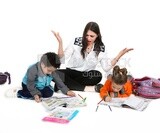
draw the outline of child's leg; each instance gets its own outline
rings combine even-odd
[[[53,91],[51,87],[49,86],[45,86],[47,87],[43,87],[45,88],[39,91],[41,92],[43,98],[47,98],[52,96],[53,95]]]
[[[28,90],[26,85],[22,83],[22,90],[19,90],[17,93],[17,97],[20,98],[29,99],[33,99],[33,97],[30,93],[29,90]]]

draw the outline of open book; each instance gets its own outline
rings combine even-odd
[[[49,115],[44,117],[42,120],[45,121],[52,122],[61,123],[65,124],[63,123],[68,123],[77,115],[79,111],[75,109],[60,107],[59,107],[55,108],[55,109],[51,111]]]
[[[149,99],[142,98],[137,96],[131,95],[129,97],[125,98],[111,98],[113,99],[109,102],[104,102],[104,101],[99,104],[102,105],[107,105],[119,107],[125,107],[134,109],[139,111],[143,111],[145,108],[146,110],[146,108],[151,100]]]
[[[74,108],[83,107],[87,105],[85,101],[84,101],[78,97],[73,97],[65,96],[61,95],[63,96],[56,96],[49,98],[43,98],[42,100],[42,104],[48,111],[49,109],[49,111],[54,109],[58,107]]]

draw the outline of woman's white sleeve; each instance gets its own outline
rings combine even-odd
[[[110,71],[113,67],[111,63],[111,59],[107,57],[107,53],[104,53],[100,56],[102,56],[100,62],[101,65],[103,70],[107,73],[111,72]]]

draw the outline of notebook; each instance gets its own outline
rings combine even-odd
[[[124,98],[111,98],[113,99],[109,102],[104,102],[104,101],[99,104],[102,105],[107,105],[119,107],[123,107],[130,108],[140,111],[142,111],[147,108],[148,105],[151,100],[149,99],[147,99],[139,97],[132,95],[128,96],[130,97]]]
[[[56,108],[50,112],[48,116],[46,116],[41,120],[51,122],[61,123],[63,124],[68,123],[78,114],[79,110],[68,108],[60,107],[58,107]]]
[[[42,100],[42,104],[48,111],[49,109],[49,111],[54,109],[58,107],[74,108],[82,107],[87,106],[86,102],[80,98],[78,97],[61,96],[53,96],[55,97],[47,98],[43,98]]]

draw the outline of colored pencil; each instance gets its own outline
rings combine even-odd
[[[86,96],[83,100],[84,103],[86,100]]]
[[[112,110],[110,106],[110,105],[107,104],[111,112],[112,112]]]
[[[100,104],[103,100],[102,98],[97,104]]]
[[[96,113],[98,111],[99,105],[97,105],[96,109]]]
[[[78,96],[82,98],[84,101],[84,99],[79,93]]]

